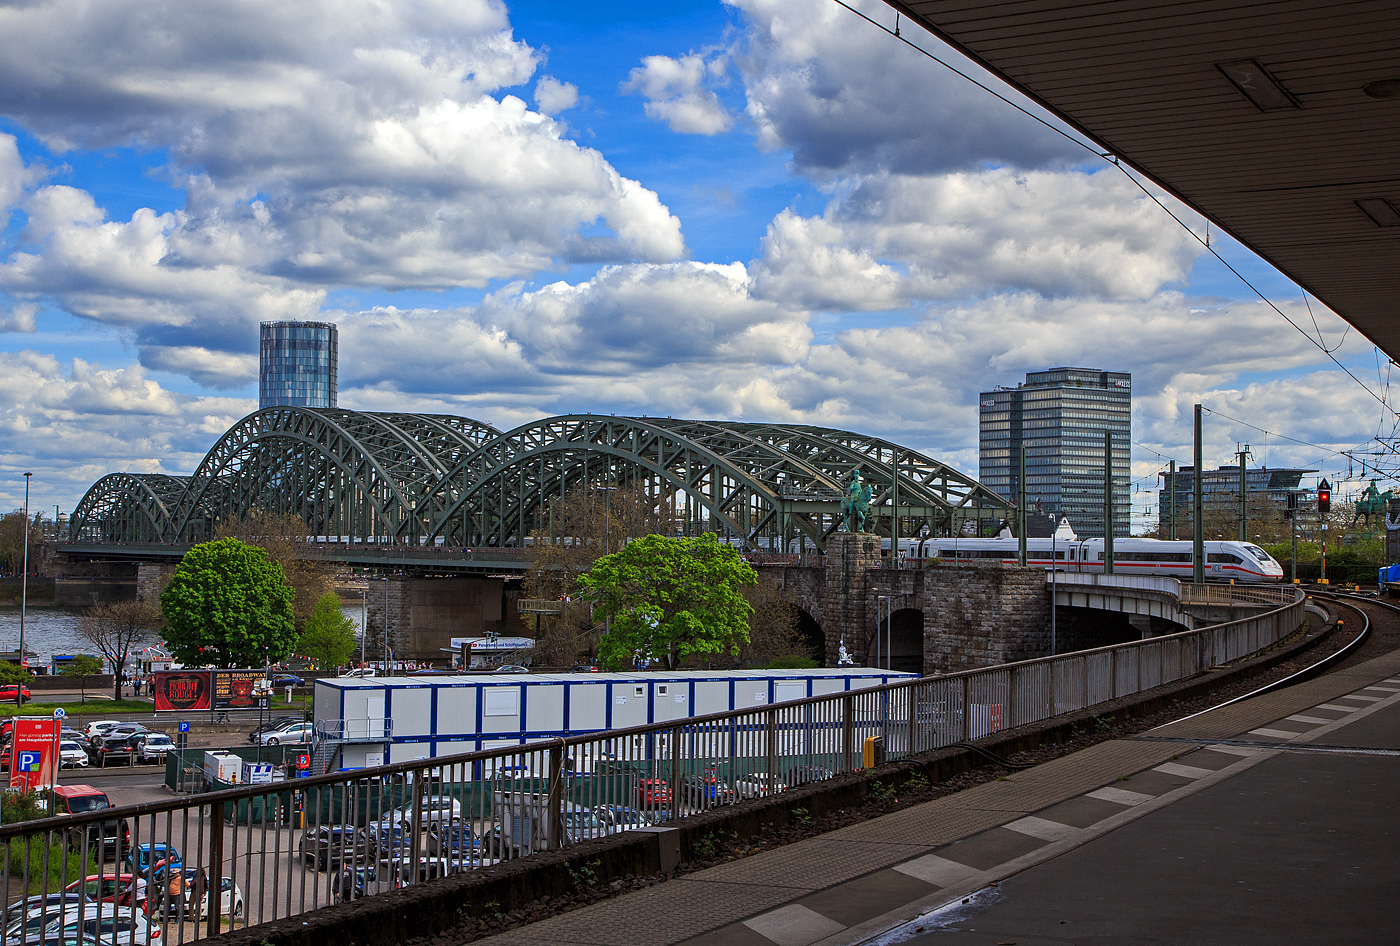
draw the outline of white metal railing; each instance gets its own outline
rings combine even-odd
[[[32,894],[40,924],[79,922],[102,905],[82,897],[54,902],[44,896],[88,874],[112,870],[114,885],[142,861],[142,845],[165,845],[180,852],[186,872],[214,892],[231,883],[235,894],[196,923],[178,922],[160,873],[148,878],[149,911],[167,943],[205,938],[221,931],[222,916],[241,903],[251,925],[647,824],[663,821],[861,768],[865,740],[879,736],[886,760],[895,760],[1086,708],[1190,676],[1270,646],[1293,632],[1302,621],[1306,599],[1300,589],[1265,589],[1280,606],[1227,624],[1068,654],[654,725],[400,763],[69,816],[0,825],[0,883],[11,903]],[[389,721],[325,720],[316,727],[322,741],[390,737]],[[21,940],[0,928],[0,946]]]
[[[1054,581],[1055,586],[1080,587],[1090,586],[1098,588],[1139,590],[1160,593],[1180,598],[1183,585],[1178,579],[1168,577],[1121,575],[1108,575],[1089,573],[1055,572]]]
[[[313,724],[317,741],[342,742],[386,741],[392,738],[393,719],[382,718],[360,718],[319,720]]]

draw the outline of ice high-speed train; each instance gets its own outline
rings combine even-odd
[[[1127,538],[1116,538],[1114,542],[1114,574],[1175,577],[1187,582],[1193,579],[1193,542]],[[1283,581],[1283,568],[1266,551],[1256,545],[1234,541],[1205,541],[1204,575],[1207,581],[1254,583]],[[959,537],[900,539],[900,557],[912,559],[938,558],[949,561],[991,560],[1013,565],[1018,561],[1018,544],[1016,538],[979,539]],[[1103,573],[1104,539],[1055,538],[1052,559],[1052,538],[1027,538],[1027,564],[1068,573]],[[887,553],[889,540],[885,539],[883,546]]]

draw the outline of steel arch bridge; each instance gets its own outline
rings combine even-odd
[[[857,433],[820,427],[584,414],[544,418],[507,432],[458,416],[279,407],[249,414],[222,436],[190,476],[114,473],[97,480],[74,510],[70,534],[75,542],[188,544],[210,538],[219,522],[258,510],[298,516],[320,541],[338,543],[522,547],[532,532],[548,526],[550,505],[580,487],[628,486],[688,533],[717,532],[753,551],[821,547],[838,523],[840,494],[854,469],[874,488],[869,528],[888,536],[896,514],[903,534],[941,534],[1001,521],[1011,504],[974,480],[912,449]]]

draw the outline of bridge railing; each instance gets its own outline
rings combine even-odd
[[[1084,587],[1088,586],[1106,589],[1116,589],[1150,591],[1181,598],[1183,585],[1178,579],[1166,577],[1124,575],[1107,575],[1090,573],[1058,572],[1055,575],[1055,585],[1060,586]]]
[[[184,798],[0,826],[0,877],[9,903],[39,895],[30,912],[35,929],[80,927],[102,907],[94,898],[44,899],[88,875],[111,873],[118,903],[145,892],[147,912],[167,943],[205,938],[231,925],[255,924],[647,824],[666,823],[704,809],[776,793],[862,767],[867,741],[876,737],[884,760],[895,760],[1082,709],[1181,679],[1273,645],[1299,627],[1306,598],[1299,589],[1277,589],[1280,606],[1239,621],[1142,641],[707,716],[249,786]],[[227,898],[210,897],[209,911],[182,922],[165,873],[149,862],[178,856],[190,878],[210,891],[229,890]],[[372,721],[334,720],[318,730],[331,739],[380,733]],[[117,875],[145,873],[141,889]],[[0,928],[0,946],[23,937]],[[420,747],[405,742],[395,748],[412,753]]]

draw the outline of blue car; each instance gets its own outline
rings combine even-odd
[[[164,843],[143,844],[127,852],[124,862],[127,872],[145,877],[149,875],[153,865],[159,864],[163,866],[182,866],[182,857],[178,849]]]
[[[270,684],[273,689],[280,689],[288,686],[297,687],[303,686],[305,682],[303,678],[289,673],[275,674],[271,679]]]

